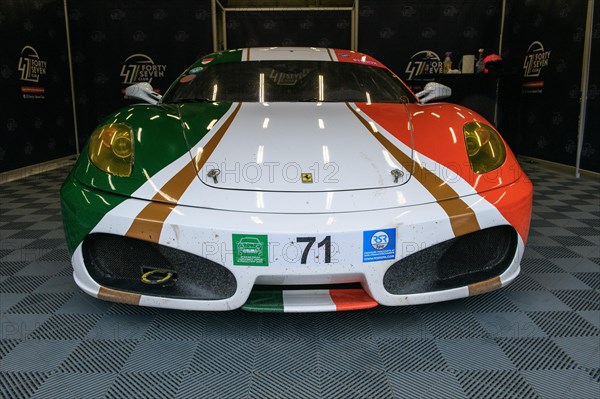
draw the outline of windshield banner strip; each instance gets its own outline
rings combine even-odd
[[[129,237],[151,242],[158,243],[164,222],[170,214],[183,194],[197,175],[196,170],[200,170],[219,143],[225,134],[241,107],[240,102],[227,120],[208,141],[203,148],[202,154],[200,158],[189,162],[156,193],[149,204],[138,214],[125,235]],[[170,204],[164,202],[165,198],[169,198]],[[193,166],[195,162],[198,169]]]
[[[346,103],[351,112],[359,119],[364,126],[398,162],[402,164],[405,169],[410,170],[411,164],[413,168],[413,176],[429,191],[449,217],[449,221],[456,237],[461,236],[476,231],[481,230],[475,214],[468,204],[461,200],[455,190],[446,182],[429,170],[421,166],[418,162],[413,163],[412,160],[390,141],[372,125],[348,103]]]

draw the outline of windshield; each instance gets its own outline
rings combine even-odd
[[[249,62],[219,63],[204,67],[192,68],[189,74],[174,83],[163,99],[163,103],[173,103],[214,101],[233,102],[293,102],[304,101],[327,102],[415,102],[414,96],[406,88],[390,71],[384,68],[352,63],[321,61],[253,61]]]

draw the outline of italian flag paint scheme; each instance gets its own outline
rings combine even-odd
[[[211,103],[133,105],[108,116],[100,125],[122,123],[131,126],[134,139],[134,166],[130,177],[120,177],[103,172],[89,160],[87,146],[61,189],[65,230],[77,284],[88,294],[102,299],[139,305],[192,310],[229,310],[239,308],[255,311],[313,312],[364,309],[380,304],[391,306],[431,303],[479,294],[507,285],[518,275],[529,228],[532,192],[531,183],[508,148],[504,165],[489,173],[477,174],[471,169],[462,130],[466,122],[489,123],[475,112],[454,104],[388,103]],[[83,242],[92,235],[101,233],[127,237],[196,255],[230,270],[237,283],[235,294],[228,298],[213,300],[164,296],[105,287],[92,278],[84,258]],[[421,250],[494,226],[512,226],[517,234],[516,252],[503,273],[485,280],[453,288],[400,295],[391,294],[384,285],[384,275],[393,264]],[[269,60],[312,60],[328,62],[349,62],[384,68],[377,60],[360,53],[334,49],[266,48],[226,51],[201,58],[179,77],[178,81],[212,64]],[[332,285],[327,289],[288,289],[294,285]],[[337,284],[355,284],[363,288],[336,288]],[[390,170],[400,170],[398,181],[391,179]],[[221,170],[218,181],[210,176],[213,169]],[[257,286],[274,288],[257,290]]]
[[[367,309],[378,305],[363,289],[331,289],[329,290],[274,290],[253,292],[242,308],[244,310],[260,312],[273,312],[296,313],[320,311],[337,311]]]

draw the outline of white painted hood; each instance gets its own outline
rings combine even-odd
[[[408,170],[395,159],[345,103],[244,103],[213,152],[199,172],[199,177],[204,184],[220,189],[295,192],[310,192],[373,189],[398,186],[408,182],[412,165],[408,165]],[[382,132],[392,144],[401,149],[412,160],[412,148],[402,143],[388,133]],[[398,104],[397,124],[408,130],[408,115],[402,105]],[[402,172],[397,182],[392,172],[395,168]],[[218,174],[215,180],[211,175]],[[210,173],[214,168],[219,171]]]

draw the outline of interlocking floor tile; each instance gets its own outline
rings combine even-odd
[[[5,356],[16,346],[20,343],[20,340],[14,339],[0,339],[0,359],[1,359]]]
[[[268,340],[313,340],[317,338],[317,333],[315,330],[315,315],[312,313],[292,313],[283,315],[275,313],[274,314],[264,313],[260,319],[261,326],[260,331],[260,338]],[[259,321],[259,317],[255,317],[255,322]]]
[[[374,337],[381,339],[424,339],[432,337],[420,315],[418,314],[371,314],[369,317],[371,328]]]
[[[172,314],[160,314],[154,317],[152,322],[145,332],[143,340],[185,340],[198,341],[204,339],[204,331],[206,324],[206,319],[203,313],[197,312],[198,313],[175,312]],[[128,315],[122,315],[126,318]]]
[[[14,262],[0,262],[0,275],[5,276],[12,276],[17,274],[26,267],[31,263],[27,262],[20,262],[16,261]],[[4,292],[2,289],[0,292]]]
[[[578,311],[576,313],[598,329],[600,329],[600,311]]]
[[[233,312],[207,312],[203,315],[205,319],[204,331],[204,337],[208,339],[228,339],[237,338],[241,339],[260,338],[261,334],[261,325],[262,315],[258,313],[238,310]]]
[[[522,272],[515,280],[501,290],[506,293],[507,297],[509,292],[528,291],[543,291],[546,289],[532,278],[527,275],[526,273]]]
[[[36,293],[77,293],[82,291],[76,284],[72,276],[73,275],[63,276],[57,276],[53,276],[45,282],[34,291]]]
[[[545,332],[551,337],[584,336],[600,336],[600,330],[588,322],[576,313],[571,311],[551,311],[549,312],[528,312],[529,317]]]
[[[563,259],[551,259],[550,261],[555,264],[561,268],[565,271],[571,273],[600,273],[600,265],[592,259],[580,258],[575,260]]]
[[[20,341],[28,338],[30,334],[38,328],[47,320],[51,317],[49,314],[9,314],[5,313],[0,315],[0,324],[3,326],[0,330],[0,339],[15,339]]]
[[[319,363],[319,368],[327,373],[330,372],[369,372],[383,370],[384,368],[376,342],[370,339],[363,340],[331,340],[333,341],[322,340],[317,342]],[[260,357],[261,352],[259,348],[258,355]]]
[[[12,276],[0,284],[0,292],[5,293],[30,293],[47,281],[50,277],[42,276]]]
[[[21,268],[15,275],[20,276],[50,276],[55,275],[59,273],[65,269],[65,267],[70,266],[67,262],[54,262],[34,261],[34,262],[27,264],[26,267]]]
[[[29,398],[47,378],[47,373],[41,372],[6,372],[2,371],[0,374],[0,394],[2,395],[2,399],[23,398]]]
[[[600,391],[600,384],[592,379],[587,371],[581,370],[530,370],[521,372],[529,384],[541,398],[566,398],[589,399],[595,399],[599,397]]]
[[[457,399],[468,398],[458,380],[455,374],[451,371],[402,371],[400,372],[387,372],[387,377],[393,391],[394,398],[403,399],[425,398],[434,399],[446,399],[450,398]]]
[[[494,313],[474,313],[474,316],[487,332],[488,337],[524,338],[527,337],[543,337],[547,336],[537,324],[523,312],[496,312]]]
[[[506,293],[507,297],[522,311],[541,311],[564,310],[569,310],[571,309],[550,292],[544,291],[515,291]]]
[[[142,338],[154,320],[154,316],[144,315],[116,315],[108,314],[101,318],[88,333],[86,339],[114,341],[112,340],[136,340]]]
[[[75,341],[25,340],[20,343],[7,354],[2,360],[2,371],[41,372],[50,372],[56,369],[69,355],[77,346],[80,341]]]
[[[315,341],[299,340],[259,340],[257,349],[254,370],[261,372],[290,372],[288,373],[313,371],[319,369],[319,359],[317,354],[321,348]],[[337,358],[343,356],[338,351],[333,357],[326,361],[335,364],[344,365],[344,359],[335,361]]]
[[[456,370],[512,370],[516,368],[511,361],[503,352],[495,340],[491,338],[477,338],[475,339],[466,339],[436,340],[435,342],[445,359],[449,369]]]
[[[471,314],[466,312],[460,312],[458,313],[424,313],[423,317],[426,323],[428,329],[435,338],[444,339],[473,338],[480,338],[486,336],[487,333]]]
[[[315,329],[318,339],[327,340],[342,340],[363,339],[372,337],[372,332],[369,320],[368,314],[363,312],[341,312],[332,314],[324,313],[319,313],[314,315],[313,328]]]
[[[417,372],[426,371],[443,371],[447,369],[447,364],[442,354],[433,340],[409,339],[383,339],[377,341],[380,356],[387,372],[413,371]]]
[[[58,370],[65,372],[75,372],[102,373],[119,372],[135,348],[137,342],[129,340],[115,340],[111,341],[105,340],[87,340],[81,342],[64,361]],[[37,341],[27,341],[30,342],[39,342]],[[61,343],[66,341],[57,341]]]
[[[321,387],[314,375],[309,373],[300,371],[296,372],[260,372],[253,373],[248,398],[254,399],[271,398],[280,398],[301,399],[319,397],[321,393]]]
[[[598,339],[599,338],[594,336],[592,337],[560,337],[551,339],[576,362],[579,368],[594,369],[600,367],[600,349]]]
[[[465,392],[472,398],[496,398],[500,399],[509,398],[538,398],[539,396],[532,387],[517,371],[495,370],[472,370],[457,372],[457,376]]]
[[[180,375],[174,372],[168,373],[155,373],[151,372],[145,373],[127,373],[123,372],[118,375],[108,390],[106,395],[106,399],[127,399],[132,397],[154,399],[161,399],[169,397],[178,389],[182,379]]]
[[[471,312],[478,313],[485,312],[483,313],[500,312],[518,312],[519,308],[508,299],[503,290],[497,290],[492,292],[481,295],[466,298],[462,301]]]
[[[29,335],[28,339],[49,340],[77,340],[84,339],[92,328],[96,325],[101,316],[90,314],[62,314],[60,315],[54,315]]]
[[[384,371],[379,372],[357,372],[351,373],[337,372],[325,373],[320,376],[321,396],[327,398],[379,398],[384,399],[393,397],[392,389]]]
[[[72,297],[73,294],[67,293],[32,293],[7,310],[8,313],[19,313],[42,314],[49,314],[53,313]]]
[[[201,340],[196,343],[196,347],[187,369],[190,373],[221,373],[225,374],[250,373],[255,369],[259,342],[259,340],[251,339],[224,339],[222,340]]]
[[[561,273],[565,271],[557,266],[549,260],[545,259],[524,259],[521,264],[522,272],[527,274],[538,273]]]
[[[55,314],[104,314],[113,306],[112,302],[105,301],[95,298],[80,291],[73,294],[69,300],[63,304],[60,308],[56,310]]]
[[[202,398],[211,399],[234,398],[247,398],[249,394],[251,383],[253,376],[251,373],[238,373],[217,372],[213,373],[194,373],[184,374],[174,397],[177,399]],[[279,387],[278,383],[273,386]],[[274,389],[272,385],[269,389]]]
[[[549,290],[575,290],[588,289],[588,287],[576,278],[568,273],[533,273],[528,275],[538,282],[544,287]]]
[[[8,293],[0,293],[0,313],[5,313],[13,306],[28,296],[28,294],[22,293],[18,294]]]
[[[40,386],[31,399],[99,399],[104,398],[106,393],[117,376],[117,373],[72,373],[58,372],[50,375]]]
[[[576,364],[558,345],[549,338],[498,338],[496,340],[504,352],[511,360],[516,367],[521,370],[562,370],[575,368]]]
[[[600,310],[600,291],[588,289],[581,289],[577,290],[568,290],[552,291],[554,295],[558,297],[561,301],[565,303],[572,309],[577,311]]]

